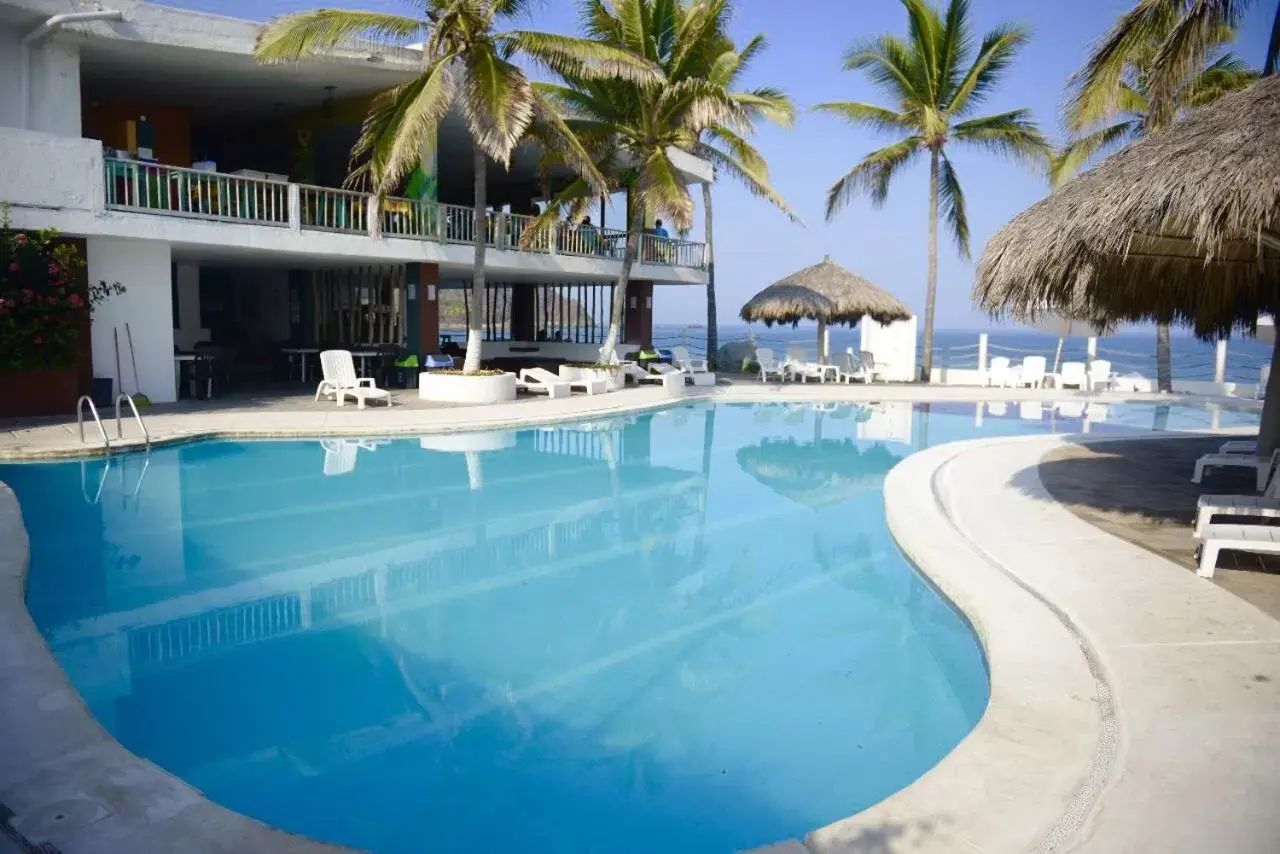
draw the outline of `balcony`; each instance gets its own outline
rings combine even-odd
[[[104,158],[105,204],[108,209],[285,229],[367,236],[373,239],[390,238],[470,245],[474,239],[474,213],[471,207],[393,197],[379,199],[365,193],[113,158]],[[622,260],[628,235],[625,231],[560,224],[552,234],[524,246],[521,239],[533,217],[493,212],[487,217],[486,244],[496,249],[529,254]],[[705,271],[705,244],[640,233],[638,263]]]

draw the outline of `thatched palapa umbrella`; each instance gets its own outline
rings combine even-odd
[[[1235,329],[1253,331],[1260,313],[1274,314],[1280,306],[1280,78],[1271,77],[1187,115],[1161,131],[1129,145],[1014,218],[989,241],[980,262],[974,300],[993,313],[1031,321],[1046,312],[1064,312],[1100,322],[1148,321],[1180,323],[1206,339],[1225,336]],[[1262,450],[1269,452],[1280,436],[1280,353],[1274,352],[1260,434]]]
[[[832,261],[829,255],[823,261],[793,273],[759,292],[741,308],[740,318],[746,322],[763,321],[767,327],[777,323],[797,324],[801,320],[813,320],[818,322],[818,346],[820,361],[828,359],[826,327],[833,324],[855,325],[864,317],[869,316],[882,323],[908,319],[913,315],[909,309],[894,296]]]

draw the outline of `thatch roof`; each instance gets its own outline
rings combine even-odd
[[[862,494],[880,489],[886,474],[900,459],[881,443],[862,448],[853,439],[825,439],[814,442],[800,442],[790,439],[765,439],[760,444],[743,447],[737,453],[739,466],[758,481],[778,493],[803,506],[815,508],[837,504]]]
[[[866,315],[882,323],[908,319],[913,315],[904,304],[891,294],[835,263],[827,256],[822,262],[802,269],[771,285],[757,294],[742,307],[739,317],[746,322],[761,321],[768,326],[778,323],[796,324],[801,320],[819,320],[829,324],[856,324]]]
[[[1128,321],[1163,321],[1187,324],[1203,337],[1251,327],[1260,311],[1277,309],[1273,286],[1280,276],[1280,217],[1280,78],[1271,77],[1187,115],[1162,131],[1130,145],[1014,218],[988,242],[979,266],[973,299],[992,313],[1031,321],[1045,311],[1069,311],[1076,316]]]

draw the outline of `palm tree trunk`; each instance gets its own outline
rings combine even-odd
[[[474,194],[473,238],[474,250],[474,265],[466,353],[463,370],[468,373],[481,370],[482,343],[483,339],[482,331],[487,305],[486,294],[485,261],[487,241],[486,186],[487,157],[478,145],[473,144]]]
[[[707,299],[707,350],[706,354],[709,365],[713,370],[717,367],[715,363],[718,351],[717,309],[716,305],[712,199],[711,184],[704,181],[702,188],[704,215],[704,232],[707,285],[706,291]]]
[[[1258,453],[1262,456],[1269,456],[1280,444],[1280,345],[1274,345],[1273,349],[1270,372],[1265,391],[1265,397],[1259,429],[1258,442]]]
[[[931,378],[934,329],[934,320],[937,284],[938,244],[939,168],[939,153],[934,149],[931,153],[929,219],[929,257],[921,367],[921,381],[929,382]]]
[[[1264,64],[1264,75],[1269,76],[1275,73],[1277,64],[1278,55],[1280,55],[1280,3],[1277,3],[1277,8],[1273,21],[1272,28]]]
[[[1168,323],[1160,323],[1157,327],[1156,357],[1157,361],[1157,389],[1161,392],[1172,392],[1171,353],[1170,327]]]
[[[633,221],[629,221],[621,270],[615,288],[612,302],[610,326],[605,342],[601,349],[601,361],[606,362],[612,357],[619,342],[624,319],[630,274],[638,253],[638,234]],[[629,215],[629,220],[640,219],[634,211]]]

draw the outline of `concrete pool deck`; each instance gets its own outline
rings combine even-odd
[[[1043,455],[1076,440],[1056,435],[947,444],[913,454],[895,468],[884,485],[889,525],[904,551],[970,619],[984,643],[992,671],[992,700],[980,724],[949,756],[909,787],[857,815],[761,852],[828,854],[983,851],[1161,851],[1274,852],[1280,825],[1271,808],[1280,790],[1275,748],[1280,724],[1280,624],[1246,603],[1144,549],[1107,534],[1054,501],[1038,479]],[[89,714],[29,619],[23,599],[28,548],[16,499],[0,485],[0,796],[27,837],[35,830],[65,854],[177,850],[193,853],[241,851],[333,854],[341,849],[301,839],[211,804],[195,790],[121,747]],[[221,435],[260,436],[414,433],[510,427],[630,413],[673,403],[659,388],[480,408],[418,409],[198,409],[147,417],[154,439],[165,441]],[[737,383],[685,398],[723,402],[919,400],[1059,400],[1078,394],[900,386],[789,386]],[[0,459],[66,457],[95,452],[79,442],[72,419],[0,433]],[[1106,402],[1181,402],[1166,396],[1110,395]]]

